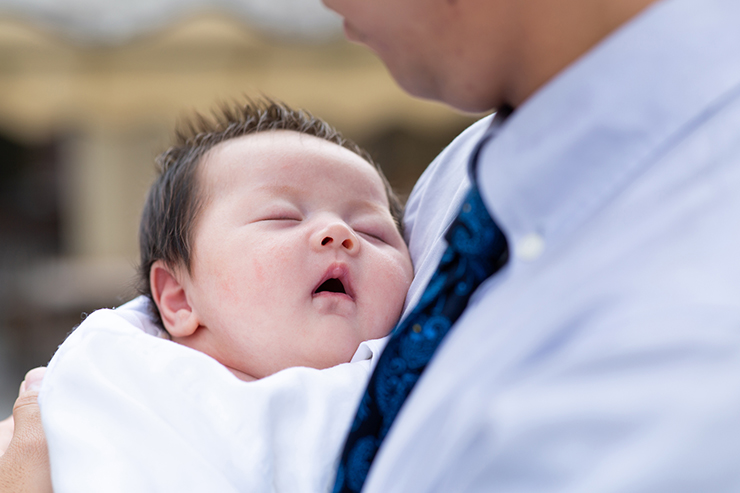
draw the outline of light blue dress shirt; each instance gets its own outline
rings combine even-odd
[[[663,0],[645,11],[555,78],[516,110],[482,152],[477,177],[487,206],[509,240],[511,258],[506,267],[480,287],[404,406],[373,465],[365,490],[369,493],[412,492],[631,492],[740,492],[740,2],[736,0]],[[490,117],[474,125],[445,150],[425,173],[409,200],[406,231],[418,274],[408,298],[413,306],[444,250],[443,235],[467,189],[466,165],[470,151],[486,130]]]

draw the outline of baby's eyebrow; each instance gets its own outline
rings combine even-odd
[[[283,196],[294,196],[298,195],[302,192],[301,188],[290,185],[284,184],[265,184],[258,187],[257,190],[268,193]]]
[[[299,197],[304,190],[303,188],[287,184],[265,184],[258,187],[257,191],[280,197],[286,197],[288,198]],[[349,204],[352,208],[361,213],[371,213],[390,214],[390,207],[386,204],[381,204],[374,200],[362,198],[350,201]]]

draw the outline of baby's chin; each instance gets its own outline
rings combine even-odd
[[[248,382],[258,380],[257,378],[250,375],[237,369],[236,369],[226,366],[227,369],[239,379],[243,381]]]
[[[260,376],[254,376],[244,371],[221,363],[226,368],[241,381],[249,382],[258,380],[290,368],[301,367],[305,367],[319,369],[325,369],[349,362],[354,354],[354,351],[347,359],[342,356],[338,356],[325,361],[314,361],[294,362],[294,364],[286,364],[285,366],[273,368]]]
[[[242,381],[249,382],[261,379],[289,368],[302,367],[312,368],[320,370],[331,368],[351,361],[363,341],[385,337],[390,332],[390,328],[378,334],[366,334],[370,339],[350,338],[340,345],[325,345],[308,353],[295,355],[273,362],[275,364],[270,368],[248,368],[244,367],[238,368],[224,364],[223,360],[219,362],[224,366],[235,376]]]

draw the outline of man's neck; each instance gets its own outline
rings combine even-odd
[[[620,27],[658,0],[567,0],[556,2],[549,0],[532,0],[518,3],[518,17],[521,21],[519,35],[517,66],[512,68],[510,84],[503,94],[503,103],[516,107],[527,99],[542,86]]]

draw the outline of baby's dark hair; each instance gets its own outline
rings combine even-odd
[[[139,230],[140,258],[137,287],[140,294],[148,296],[151,301],[152,312],[161,325],[161,319],[153,299],[149,278],[152,265],[160,259],[171,269],[184,267],[187,272],[191,272],[193,226],[204,203],[198,181],[198,169],[204,155],[211,149],[222,142],[246,135],[275,130],[288,130],[318,137],[343,147],[357,154],[375,167],[384,184],[390,207],[391,214],[400,230],[403,212],[403,206],[380,169],[367,152],[351,141],[345,138],[329,124],[306,111],[293,109],[283,103],[267,98],[247,100],[245,104],[224,105],[209,118],[197,114],[179,127],[175,134],[175,144],[157,158],[158,175],[151,187],[143,211]]]

